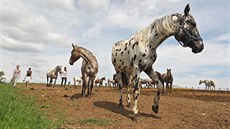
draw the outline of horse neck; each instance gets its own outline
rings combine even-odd
[[[57,69],[59,68],[55,68],[53,71],[55,75],[57,75],[59,70]]]
[[[168,15],[156,20],[151,24],[147,28],[149,29],[145,29],[149,31],[149,36],[148,38],[149,42],[148,42],[152,47],[156,49],[162,42],[171,36],[177,33],[179,29],[180,25],[180,23],[179,23],[182,16],[181,14],[170,14],[172,15]]]
[[[95,57],[91,52],[86,49],[82,48],[80,48],[81,50],[80,49],[81,55],[81,56],[85,61],[86,63],[91,65],[92,67],[96,67],[97,63],[97,61]]]

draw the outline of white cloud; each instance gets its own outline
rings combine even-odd
[[[89,13],[93,13],[105,11],[109,9],[109,7],[110,1],[108,0],[102,0],[98,1],[90,0],[80,0],[76,3],[78,3],[82,9],[84,9]]]

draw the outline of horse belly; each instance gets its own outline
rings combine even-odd
[[[127,46],[126,48],[127,43],[123,42],[118,45],[114,45],[112,52],[112,62],[116,71],[117,71],[130,72],[132,68],[130,66],[130,50],[129,52]]]

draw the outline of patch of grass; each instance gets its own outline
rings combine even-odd
[[[83,118],[85,119],[80,119],[80,124],[91,124],[89,125],[93,124],[101,126],[106,126],[110,125],[114,123],[113,121],[104,119],[90,118]]]
[[[21,89],[17,87],[13,87],[12,84],[10,84],[0,83],[0,128],[3,129],[47,129],[60,127],[60,125],[64,122],[60,120],[56,121],[52,121],[47,118],[39,108],[35,106],[35,97],[22,95],[20,92]]]

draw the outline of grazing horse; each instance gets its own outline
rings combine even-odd
[[[157,77],[158,75],[161,82],[162,82],[163,88],[162,89],[164,93],[164,83],[166,83],[166,93],[169,93],[167,92],[171,93],[173,80],[173,77],[171,73],[171,69],[167,69],[167,72],[162,74],[160,74],[160,73],[156,71]],[[170,91],[169,89],[170,87]]]
[[[100,87],[101,86],[103,85],[103,81],[107,80],[104,78],[106,77],[102,77],[100,80],[99,78],[95,80],[95,85],[96,87],[98,83]]]
[[[128,106],[130,102],[129,88],[132,83],[134,84],[134,92],[133,98],[134,96],[133,116],[133,120],[137,122],[139,121],[138,116],[138,107],[137,103],[140,92],[140,89],[138,85],[139,77],[141,72],[144,71],[150,78],[156,82],[158,88],[154,100],[154,104],[151,109],[157,114],[159,108],[158,104],[160,97],[160,92],[162,85],[160,81],[157,77],[152,67],[157,57],[156,50],[159,45],[170,36],[174,36],[179,43],[184,47],[190,47],[193,53],[198,53],[202,51],[204,47],[202,40],[197,29],[195,20],[193,16],[189,14],[190,8],[188,4],[184,10],[184,14],[177,13],[168,15],[158,19],[154,21],[148,26],[134,34],[130,39],[122,41],[117,41],[112,48],[112,55],[111,57],[112,63],[115,69],[119,84],[120,89],[119,105],[122,109],[122,88],[128,85],[127,89],[128,93]]]
[[[47,87],[50,87],[52,85],[52,81],[54,78],[54,86],[55,86],[58,75],[58,71],[60,75],[61,73],[62,66],[56,66],[55,69],[51,70],[51,69],[48,70],[46,75],[47,79]]]
[[[79,86],[82,85],[82,78],[80,77],[74,77],[73,79],[74,83],[74,87],[78,81],[78,83]]]
[[[82,90],[82,96],[85,97],[85,93],[86,87],[88,91],[87,92],[88,97],[90,97],[92,93],[93,86],[95,78],[98,72],[98,63],[96,57],[88,50],[82,47],[75,45],[75,47],[72,43],[73,50],[71,52],[71,56],[69,60],[69,64],[72,65],[77,61],[80,57],[83,58],[81,69],[83,85]]]
[[[207,89],[211,89],[212,86],[215,90],[215,86],[214,81],[210,80],[200,80],[199,83],[199,85],[203,83],[205,84],[206,88]]]

